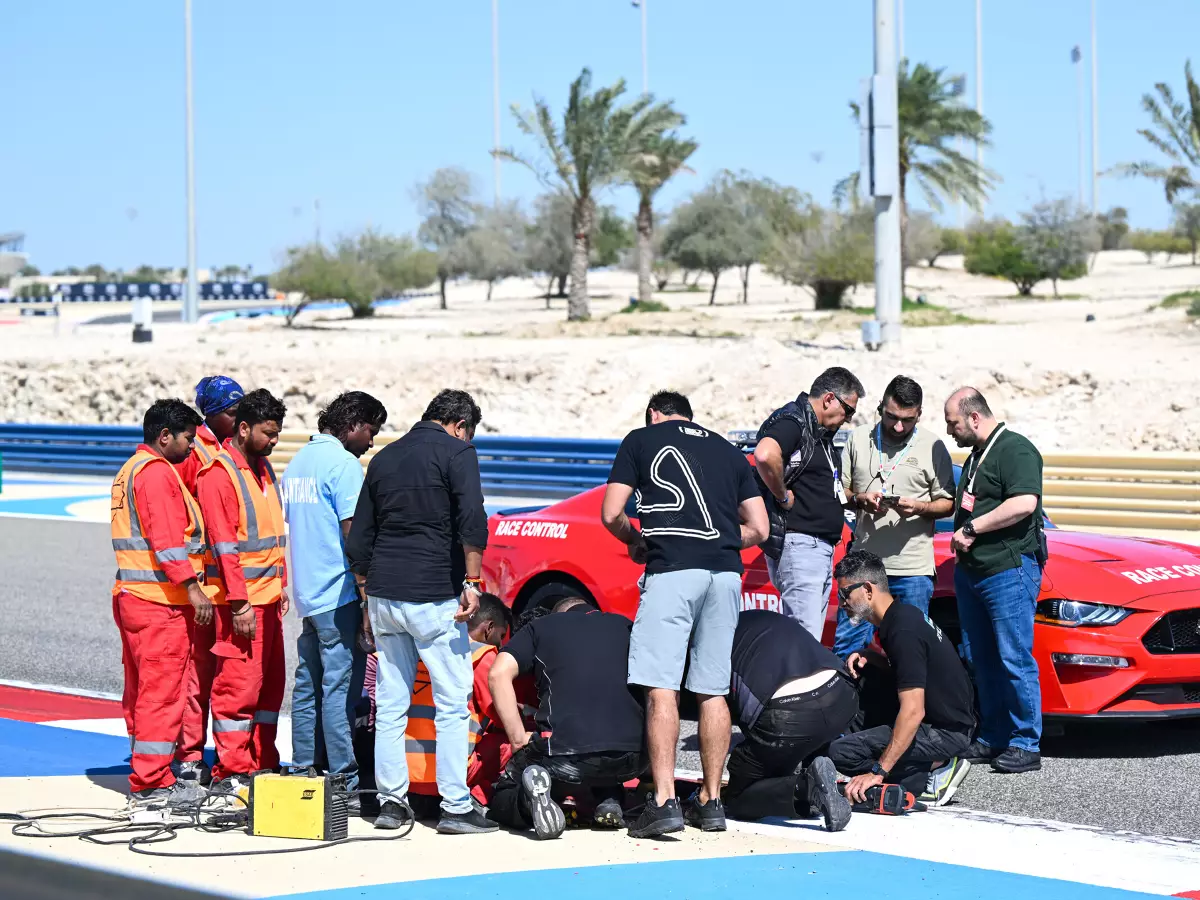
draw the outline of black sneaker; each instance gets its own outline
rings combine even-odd
[[[375,829],[394,830],[401,828],[404,824],[414,822],[414,817],[412,811],[407,805],[394,800],[384,800],[374,823]]]
[[[619,801],[614,798],[607,798],[598,804],[593,814],[592,825],[597,828],[611,828],[616,829],[624,826],[623,810]]]
[[[479,812],[473,808],[469,811],[464,813],[455,813],[443,812],[437,824],[436,829],[439,834],[460,835],[475,834],[494,832],[499,829],[499,825],[491,821]]]
[[[540,765],[530,765],[523,771],[521,780],[523,792],[530,805],[530,814],[537,839],[544,840],[558,838],[566,828],[566,818],[563,810],[550,796],[552,780],[548,771]]]
[[[1009,747],[990,761],[993,770],[999,773],[1015,774],[1041,770],[1041,758],[1039,753],[1025,750],[1014,747]]]
[[[828,757],[816,757],[806,770],[808,808],[813,812],[818,812],[823,816],[825,830],[831,832],[838,832],[845,829],[851,818],[851,807],[849,802],[838,790],[836,768]]]
[[[204,787],[210,786],[212,781],[211,768],[202,760],[181,762],[178,767],[177,778],[181,780],[192,780]]]
[[[723,805],[719,797],[714,797],[704,804],[699,803],[699,791],[695,791],[688,799],[684,806],[684,817],[686,824],[706,832],[716,832],[725,831],[727,827]]]
[[[969,746],[959,757],[961,759],[971,763],[989,762],[1001,755],[1002,751],[984,743],[978,740],[974,740]]]
[[[670,798],[659,807],[652,796],[647,799],[641,814],[637,820],[627,831],[630,836],[636,838],[647,838],[660,836],[685,830],[684,818],[676,798]]]

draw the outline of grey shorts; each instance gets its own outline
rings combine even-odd
[[[646,576],[631,635],[628,666],[628,684],[646,687],[679,690],[686,661],[688,665],[687,690],[697,694],[725,696],[730,690],[732,645],[740,610],[742,577],[739,573],[689,569]]]

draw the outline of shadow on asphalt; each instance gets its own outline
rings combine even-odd
[[[1062,736],[1043,737],[1042,752],[1045,757],[1072,759],[1141,759],[1184,755],[1200,753],[1200,718],[1158,722],[1082,721],[1066,724]]]

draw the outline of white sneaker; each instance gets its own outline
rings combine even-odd
[[[968,761],[956,757],[951,759],[943,766],[930,772],[925,792],[916,799],[930,806],[939,807],[947,805],[968,774],[972,766]]]

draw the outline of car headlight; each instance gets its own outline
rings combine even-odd
[[[1131,609],[1102,604],[1056,599],[1040,601],[1036,607],[1035,621],[1066,627],[1093,626],[1108,626],[1117,624],[1133,613]]]

